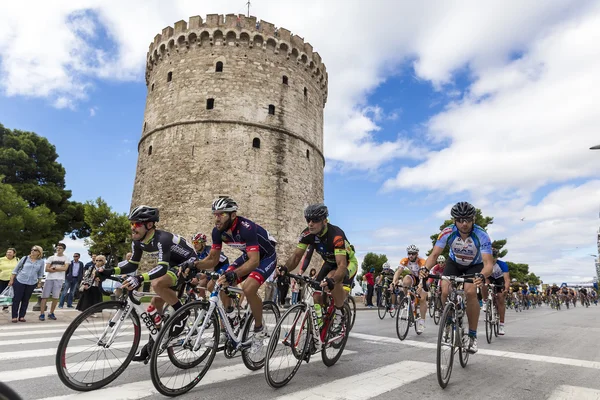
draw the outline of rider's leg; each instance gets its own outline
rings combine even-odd
[[[403,286],[403,291],[405,296],[408,295],[408,289],[414,285],[414,281],[413,280],[412,275],[409,274],[404,277],[402,282]]]
[[[450,290],[450,283],[446,281],[441,281],[442,299],[442,304],[445,305],[447,300],[448,295]]]
[[[428,306],[427,303],[427,298],[428,292],[424,291],[426,290],[421,290],[420,301],[420,305],[419,303],[420,309],[421,319],[425,320]]]
[[[178,299],[176,292],[172,288],[174,285],[176,278],[174,274],[168,273],[164,275],[151,281],[151,285],[154,290],[160,298],[154,298],[154,304],[158,311],[161,312],[165,301],[172,306],[177,310],[181,304]]]
[[[498,311],[500,319],[500,323],[504,323],[505,319],[506,306],[505,297],[505,292],[503,292],[497,294]]]
[[[255,330],[262,327],[262,309],[263,305],[262,300],[258,294],[258,290],[261,284],[258,280],[254,279],[251,275],[245,282],[243,286],[243,290],[255,320]]]
[[[477,295],[476,286],[471,283],[464,283],[466,299],[468,306],[466,311],[467,313],[469,324],[469,330],[477,332],[478,321],[480,312],[480,308],[479,303],[477,299]]]

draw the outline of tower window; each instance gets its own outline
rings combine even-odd
[[[147,124],[147,122],[144,122],[143,132],[147,131],[146,130]]]
[[[152,155],[153,146],[151,144],[148,149],[148,154],[149,156]]]
[[[307,97],[307,94],[308,92],[306,87],[304,87],[304,96]]]
[[[271,104],[268,107],[268,113],[271,115],[275,115],[275,106]]]
[[[170,71],[169,73],[168,71],[167,78],[167,82],[171,82],[172,80],[172,71]]]
[[[220,61],[216,63],[216,67],[215,72],[222,72],[223,70],[223,63]]]
[[[308,149],[306,151],[306,158],[309,159],[310,159],[310,153]]]
[[[288,77],[284,75],[282,79],[282,83],[285,85],[288,85]]]
[[[155,90],[154,89],[154,82],[151,86],[151,91]]]
[[[209,98],[208,100],[207,98],[206,109],[208,109],[209,110],[214,108],[214,98]]]
[[[257,148],[258,150],[260,147],[260,139],[258,138],[254,138],[252,144],[253,148]]]

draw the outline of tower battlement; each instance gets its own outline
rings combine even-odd
[[[318,52],[314,52],[312,45],[299,36],[291,33],[288,29],[278,27],[267,21],[259,21],[253,16],[247,17],[242,14],[237,15],[233,14],[222,15],[216,14],[208,14],[205,21],[199,16],[191,16],[188,22],[181,20],[175,23],[173,27],[169,26],[163,29],[161,33],[155,36],[147,54],[146,77],[146,83],[148,84],[151,71],[166,56],[173,52],[178,52],[204,46],[247,46],[248,48],[272,52],[279,55],[285,55],[288,60],[304,66],[305,70],[309,71],[323,91],[323,98],[325,103],[327,97],[328,77],[325,65]]]

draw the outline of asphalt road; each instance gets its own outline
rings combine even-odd
[[[581,307],[557,312],[546,307],[517,314],[509,309],[506,328],[507,334],[487,345],[483,323],[479,329],[479,353],[470,358],[468,366],[463,370],[456,358],[450,383],[445,390],[438,386],[435,370],[435,346],[438,328],[428,318],[425,333],[418,337],[412,328],[405,341],[399,342],[395,332],[395,321],[388,317],[384,320],[379,319],[375,310],[359,311],[354,329],[346,347],[347,352],[334,367],[326,368],[317,355],[309,364],[303,364],[293,380],[281,390],[271,389],[265,381],[263,371],[251,372],[245,369],[240,358],[229,360],[218,354],[209,372],[195,389],[180,397],[184,399],[276,399],[388,399],[408,396],[420,399],[444,399],[448,398],[475,399],[600,399],[600,306],[587,309]],[[68,320],[77,313],[69,310],[58,313],[60,321],[32,322],[21,324],[0,323],[0,378],[26,399],[132,400],[144,398],[163,398],[152,386],[148,366],[132,363],[120,377],[105,388],[91,392],[74,392],[64,386],[57,377],[54,362],[56,348]],[[35,314],[28,314],[30,320],[35,319]]]

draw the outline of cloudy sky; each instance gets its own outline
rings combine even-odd
[[[326,198],[334,223],[342,227],[363,256],[368,250],[387,254],[394,266],[405,253],[406,246],[415,243],[425,252],[430,245],[429,237],[447,216],[450,204],[467,199],[496,221],[489,230],[493,238],[508,239],[506,260],[525,263],[547,283],[589,279],[593,276],[600,201],[600,151],[589,151],[589,147],[600,143],[600,46],[600,2],[596,1],[377,1],[280,1],[254,0],[250,13],[304,37],[322,57],[329,73],[329,95],[325,112]],[[75,2],[0,3],[0,123],[10,128],[35,131],[53,142],[67,171],[67,184],[75,200],[83,201],[101,196],[119,212],[128,212],[146,96],[144,77],[145,57],[151,39],[165,27],[193,15],[245,13],[245,1],[106,1],[82,0]]]

